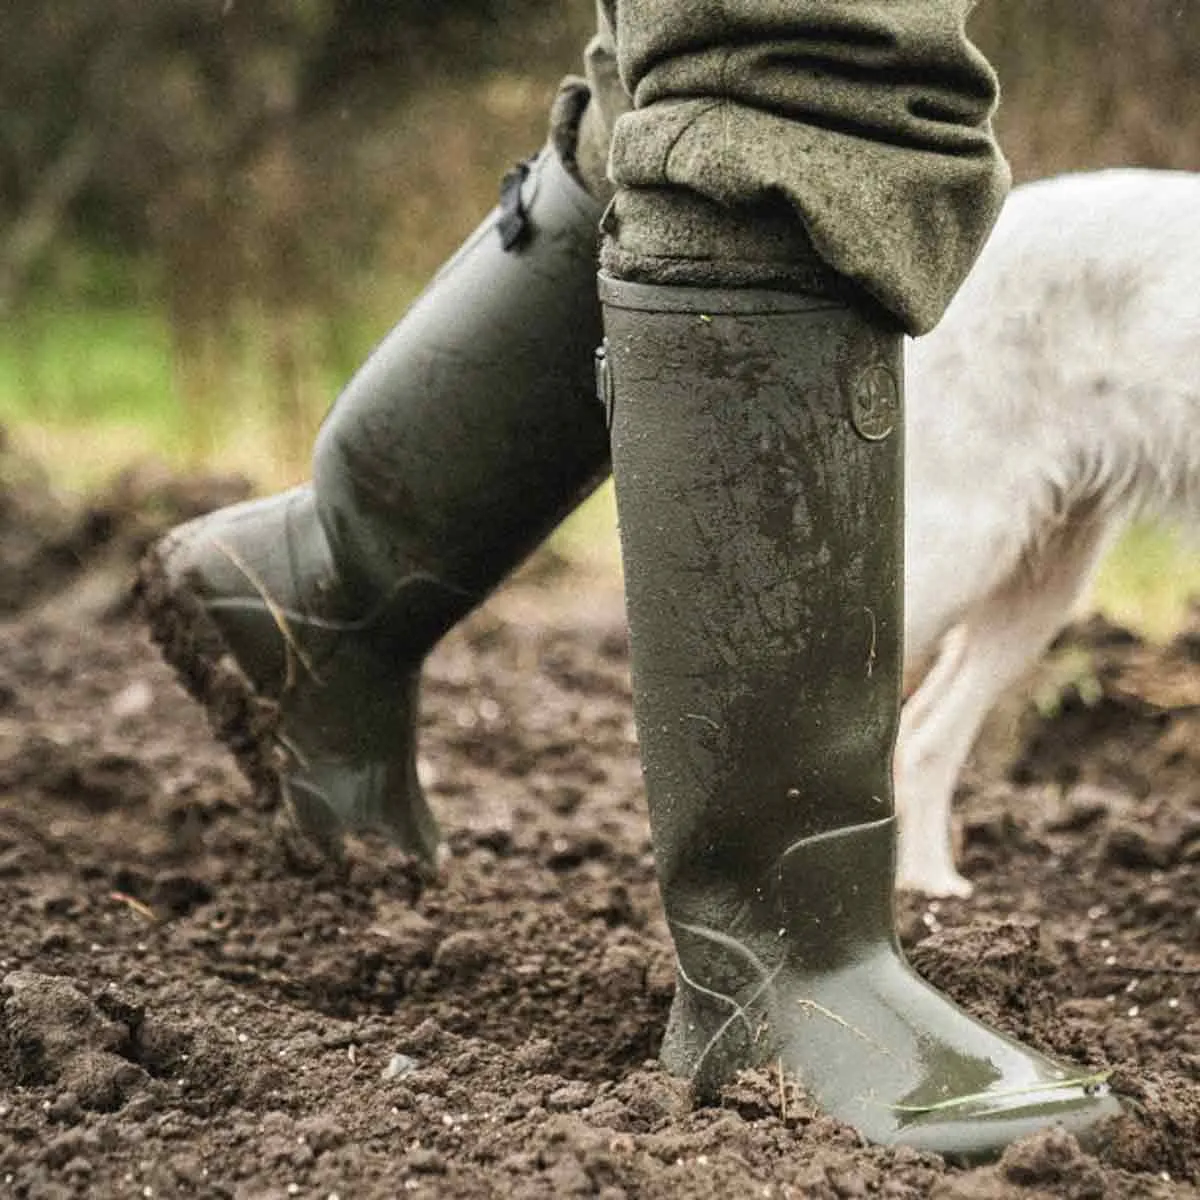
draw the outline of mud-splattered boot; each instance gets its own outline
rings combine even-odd
[[[901,338],[884,323],[843,303],[804,295],[659,287],[602,279],[607,351],[604,363],[632,645],[635,706],[661,891],[677,953],[678,987],[662,1051],[665,1064],[710,1096],[740,1068],[777,1064],[824,1109],[878,1143],[904,1143],[966,1161],[986,1159],[1020,1136],[1053,1122],[1086,1137],[1118,1109],[1099,1077],[1051,1061],[982,1026],[911,971],[898,947],[893,918],[894,820],[889,769],[899,704],[902,521]]]
[[[600,205],[588,197],[550,150],[507,180],[501,203],[426,290],[339,397],[317,440],[312,483],[271,498],[241,504],[183,526],[161,542],[144,562],[138,591],[153,634],[258,788],[281,792],[306,830],[332,846],[343,829],[378,829],[427,863],[435,860],[439,833],[415,776],[415,726],[420,665],[433,644],[497,585],[608,473],[608,435],[595,397],[593,354],[600,337],[595,265]]]

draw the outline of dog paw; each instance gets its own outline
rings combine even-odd
[[[897,888],[903,890],[924,895],[931,898],[970,898],[974,889],[970,882],[951,867],[941,870],[922,868],[900,870],[897,877]]]

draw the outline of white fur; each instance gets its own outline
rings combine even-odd
[[[899,884],[932,895],[969,895],[971,886],[954,869],[949,808],[957,777],[983,720],[1003,689],[1023,676],[1069,617],[1105,550],[1134,514],[1191,520],[1200,517],[1200,174],[1124,169],[1054,178],[1014,189],[990,241],[938,329],[908,346],[906,683],[916,687],[903,711],[897,750],[897,808],[900,819]]]

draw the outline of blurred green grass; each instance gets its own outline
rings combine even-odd
[[[238,336],[213,349],[217,366],[200,380],[209,391],[198,400],[205,410],[197,414],[166,318],[148,307],[31,308],[10,316],[0,330],[0,420],[21,446],[46,465],[62,491],[80,495],[100,487],[119,470],[137,459],[156,458],[179,470],[208,469],[245,474],[260,490],[272,490],[305,478],[312,437],[328,405],[391,318],[351,312],[309,327],[288,328],[289,336],[307,348],[302,380],[287,382],[293,394],[282,399],[272,357],[279,333],[256,325],[254,312],[235,324]],[[1200,597],[1200,552],[1177,531],[1144,523],[1131,529],[1108,556],[1085,607],[1158,639],[1169,637],[1183,622],[1193,597]],[[612,487],[605,487],[564,526],[555,539],[556,550],[568,561],[599,574],[620,574]],[[372,306],[398,313],[407,299],[403,289]]]
[[[162,312],[149,307],[89,307],[76,310],[46,304],[10,314],[0,327],[0,420],[29,452],[47,465],[62,491],[78,495],[97,488],[134,459],[155,457],[180,470],[207,469],[244,474],[263,490],[283,486],[304,477],[313,435],[331,399],[372,346],[376,336],[371,323],[360,315],[289,322],[283,331],[289,341],[306,349],[297,379],[281,380],[277,360],[281,330],[262,321],[252,309],[230,323],[222,337],[206,347],[184,353],[173,343],[171,324]]]
[[[7,412],[52,423],[92,419],[101,414],[118,423],[128,419],[151,424],[161,436],[177,418],[173,406],[162,401],[170,386],[170,357],[167,324],[150,313],[90,311],[83,312],[27,313],[6,322],[0,345],[0,383]]]

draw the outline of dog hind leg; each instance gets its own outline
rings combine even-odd
[[[973,887],[955,868],[951,834],[951,803],[956,781],[985,718],[1002,692],[1025,675],[1069,618],[1117,524],[1091,504],[1088,511],[1077,510],[1039,547],[1036,559],[1025,558],[1005,582],[971,606],[962,625],[944,640],[940,656],[907,704],[901,718],[896,755],[896,805],[899,818],[898,886],[933,896],[969,896]]]

